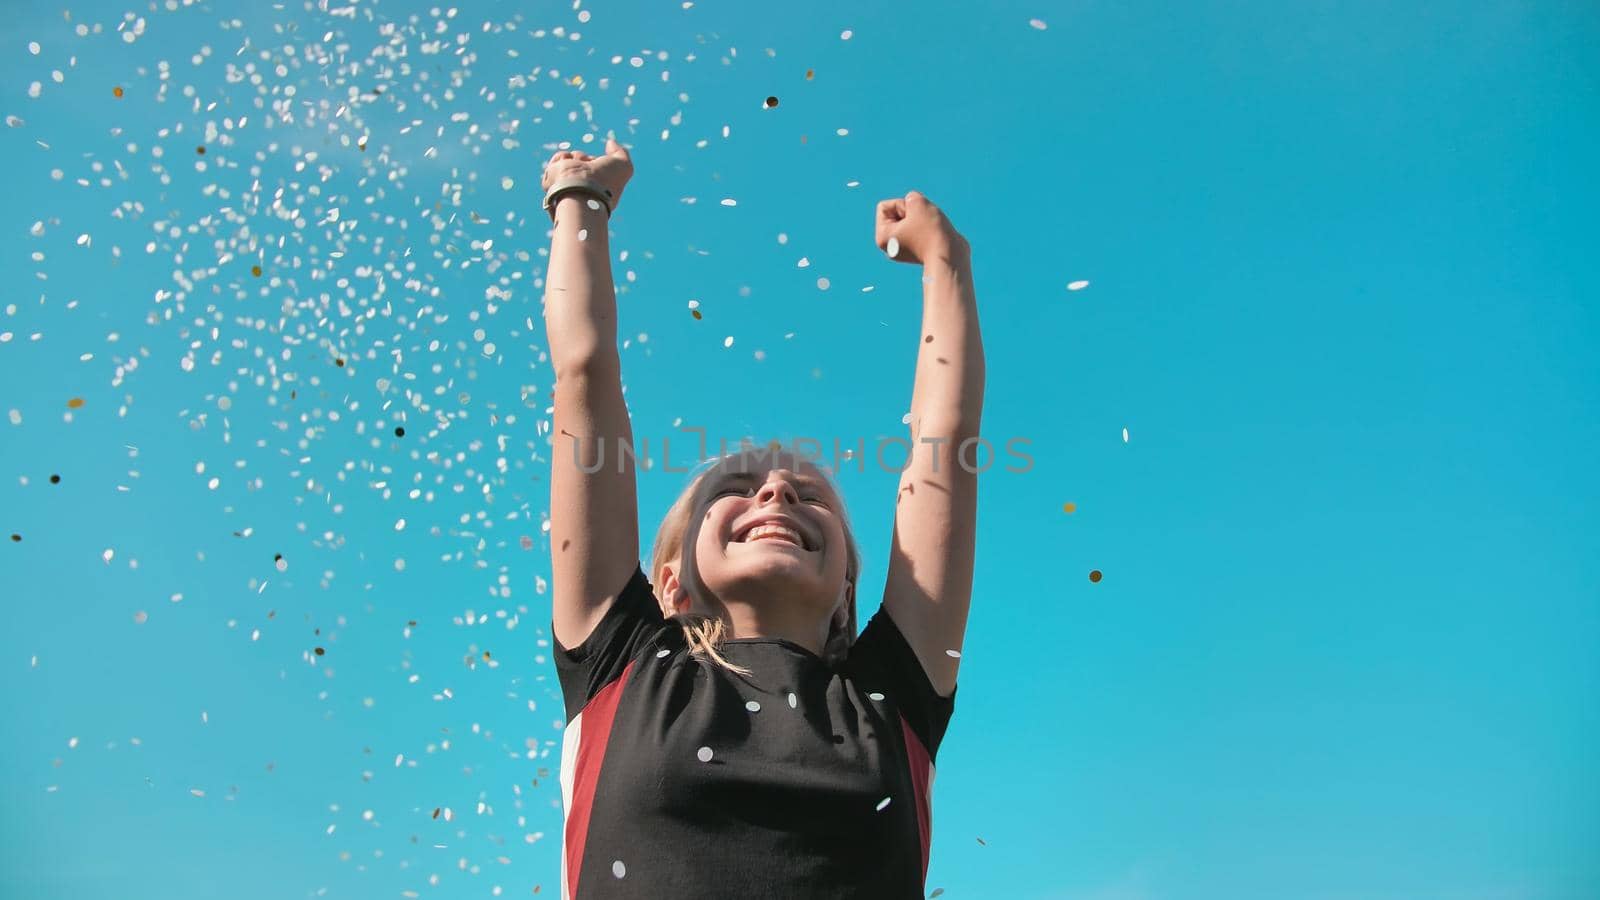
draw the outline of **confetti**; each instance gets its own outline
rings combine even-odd
[[[1129,434],[1128,430],[1125,426],[1122,430],[1122,438],[1125,444],[1129,441]]]
[[[1043,31],[1047,29],[1047,25],[1042,19],[1034,18],[1029,21],[1030,26],[1035,29]]]
[[[1079,291],[1089,286],[1090,282],[1086,280],[1077,280],[1068,284],[1067,288],[1070,291]]]
[[[1063,503],[1063,512],[1069,514],[1075,513],[1076,508],[1075,503],[1069,502]]]
[[[709,762],[713,757],[713,752],[710,747],[702,746],[697,752],[697,758],[702,762]]]
[[[613,861],[612,870],[614,877],[621,879],[625,877],[626,869],[624,863],[620,860]]]
[[[1092,570],[1089,575],[1089,580],[1093,583],[1097,583],[1101,581],[1102,577],[1102,573],[1098,570]]]
[[[894,237],[890,237],[887,241],[886,252],[890,258],[897,258],[899,254],[900,246],[898,239]]]
[[[765,99],[764,106],[769,109],[777,107],[779,104],[779,99],[775,96],[769,96]]]

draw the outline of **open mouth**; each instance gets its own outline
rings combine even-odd
[[[747,529],[735,537],[735,543],[777,542],[784,543],[806,550],[813,550],[808,541],[797,529],[775,522],[766,522]]]

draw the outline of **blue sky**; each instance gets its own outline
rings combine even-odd
[[[16,8],[0,26],[0,154],[11,177],[0,223],[0,573],[7,585],[0,894],[22,897],[526,897],[558,890],[560,698],[548,652],[547,364],[538,307],[547,221],[537,207],[538,168],[557,142],[615,130],[634,148],[637,173],[613,222],[624,372],[636,435],[867,440],[902,435],[921,318],[917,269],[887,261],[871,241],[875,201],[922,189],[971,241],[988,370],[985,436],[1029,441],[1030,470],[984,474],[973,606],[955,716],[940,755],[929,888],[951,898],[1580,898],[1600,894],[1600,366],[1600,262],[1592,213],[1600,199],[1600,16],[1591,4],[917,4],[585,4],[433,6],[384,0],[338,17],[296,4],[218,3],[154,10],[95,2]],[[841,475],[871,585],[884,574],[896,476],[870,465]],[[647,537],[687,476],[655,470],[638,478]]]

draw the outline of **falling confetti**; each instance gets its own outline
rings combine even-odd
[[[1122,430],[1122,438],[1125,444],[1129,441],[1129,434],[1128,430],[1125,426]]]
[[[1089,575],[1089,580],[1094,583],[1098,583],[1102,578],[1102,573],[1098,570],[1093,570]]]
[[[1068,291],[1079,291],[1089,286],[1090,282],[1086,280],[1077,280],[1068,284]]]
[[[1047,25],[1043,20],[1036,18],[1030,19],[1029,23],[1032,28],[1043,31],[1047,29]]]
[[[1077,506],[1072,502],[1067,502],[1063,504],[1063,512],[1067,514],[1071,514],[1075,512]]]

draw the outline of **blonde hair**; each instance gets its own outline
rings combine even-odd
[[[687,562],[683,560],[684,540],[702,488],[708,478],[730,461],[738,459],[752,448],[709,460],[702,471],[692,477],[689,484],[668,510],[658,528],[651,555],[651,583],[663,584],[663,568],[676,557],[680,560],[680,582]],[[673,614],[668,621],[680,621],[691,655],[699,655],[730,671],[749,676],[750,671],[727,660],[718,650],[727,636],[726,625],[720,617],[689,611]],[[821,655],[825,663],[832,666],[842,660],[855,640],[857,623],[855,596],[853,592],[845,602],[849,610],[842,625],[830,616],[830,631]],[[859,551],[842,506],[836,512],[841,521],[847,553],[846,580],[853,585],[858,581],[860,566]],[[799,459],[792,453],[779,451],[778,455]],[[830,485],[834,482],[823,472]]]

